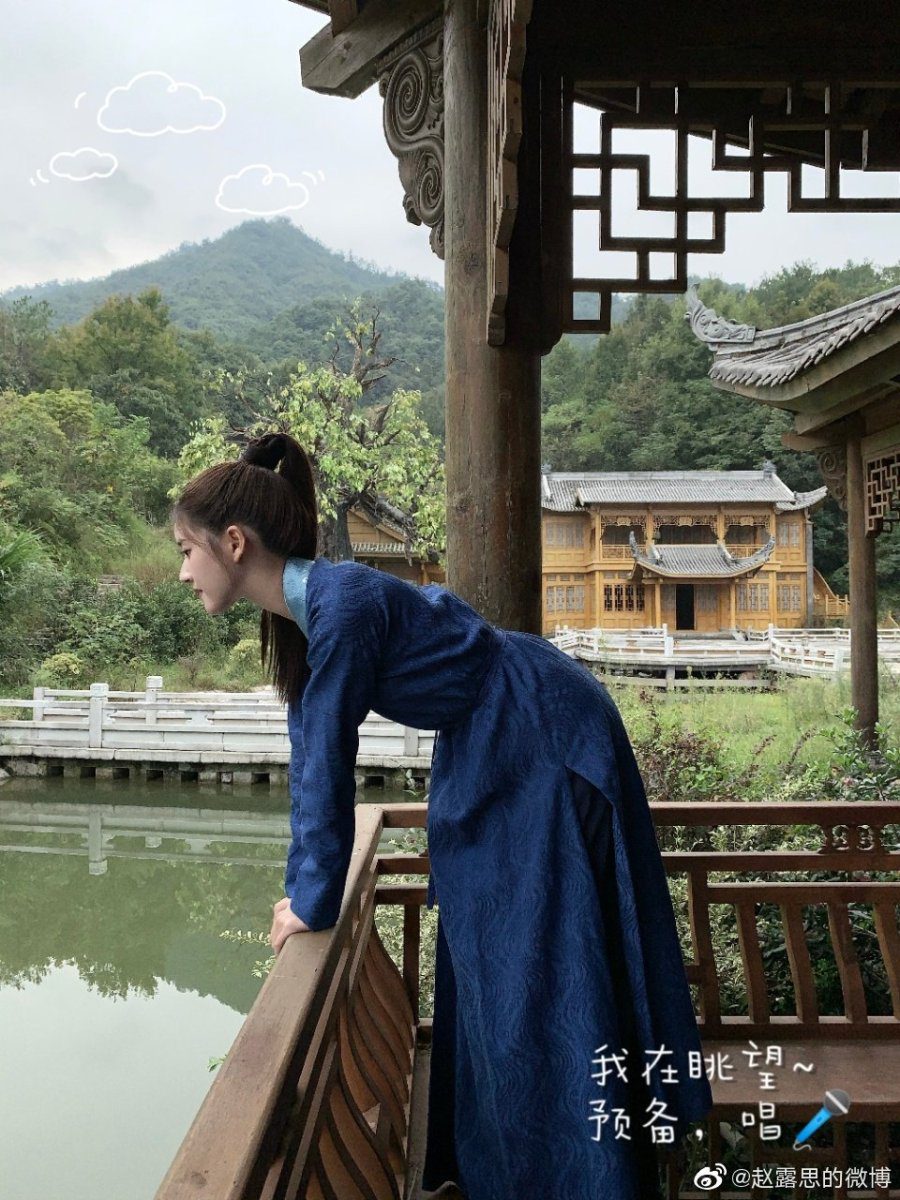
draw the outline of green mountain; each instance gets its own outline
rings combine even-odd
[[[254,342],[264,354],[266,339],[260,328],[291,310],[320,306],[325,299],[329,308],[362,293],[374,296],[399,283],[425,295],[440,309],[443,293],[432,284],[395,273],[384,272],[336,252],[302,231],[287,218],[249,220],[213,240],[184,244],[159,258],[88,281],[52,282],[31,287],[17,287],[0,294],[0,300],[7,303],[25,295],[48,302],[53,310],[53,325],[69,325],[81,320],[111,295],[136,294],[154,285],[162,291],[174,323],[188,330],[208,329],[220,338],[243,343],[252,330]]]

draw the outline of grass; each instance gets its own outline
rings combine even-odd
[[[177,579],[181,564],[181,558],[173,539],[171,527],[167,524],[160,526],[151,526],[141,522],[136,525],[126,550],[108,553],[103,565],[103,574],[119,575],[127,579],[134,579],[148,587],[153,587],[165,582]]]
[[[824,731],[837,725],[840,712],[851,704],[849,674],[837,682],[830,679],[782,677],[776,690],[755,692],[741,690],[665,692],[654,695],[664,727],[681,725],[684,729],[726,745],[728,756],[737,768],[747,767],[756,758],[763,776],[776,781],[801,741],[796,757],[798,765],[823,765],[829,760],[832,746]],[[649,713],[639,689],[631,684],[609,688],[633,740],[649,730]],[[900,736],[900,680],[883,672],[881,690],[881,719],[888,727],[893,738]]]
[[[223,650],[217,654],[194,658],[182,658],[176,662],[163,664],[141,661],[111,667],[103,673],[104,681],[109,683],[111,690],[143,691],[147,676],[154,675],[163,677],[163,690],[167,692],[202,691],[248,692],[267,685],[260,666],[236,670],[229,664],[227,651]]]

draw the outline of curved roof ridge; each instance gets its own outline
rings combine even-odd
[[[890,300],[896,300],[900,306],[900,284],[856,300],[823,313],[794,322],[758,331],[753,342],[758,346],[760,342],[777,339],[793,333],[804,334],[811,332],[819,327],[825,328],[842,322],[846,317],[851,316],[858,310],[884,303]]]
[[[639,546],[633,532],[629,536],[629,546],[636,565],[653,574],[666,578],[703,578],[720,579],[733,578],[753,573],[769,560],[776,546],[776,538],[770,537],[766,543],[751,555],[744,558],[734,558],[720,542],[708,544],[651,544],[649,554]]]
[[[714,353],[709,375],[712,380],[724,386],[776,387],[787,383],[877,327],[900,315],[900,284],[802,321],[753,332],[752,336],[739,341],[727,337],[715,338],[718,315],[697,301],[693,313],[692,327],[696,336],[708,344]],[[702,309],[703,321],[697,321],[696,305]],[[708,336],[701,331],[705,326],[714,331]]]

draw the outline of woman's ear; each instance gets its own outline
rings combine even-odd
[[[224,548],[229,558],[235,563],[240,562],[245,552],[248,539],[243,529],[238,525],[229,525],[223,535]]]

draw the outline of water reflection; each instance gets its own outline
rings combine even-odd
[[[262,983],[251,970],[268,948],[222,940],[223,929],[268,931],[272,904],[281,896],[284,855],[290,831],[284,793],[246,788],[203,790],[103,780],[10,780],[0,788],[0,1014],[0,1194],[4,1200],[94,1200],[98,1196],[143,1200],[152,1196],[211,1081],[207,1058],[225,1054]],[[414,798],[402,792],[367,794],[392,802]]]

